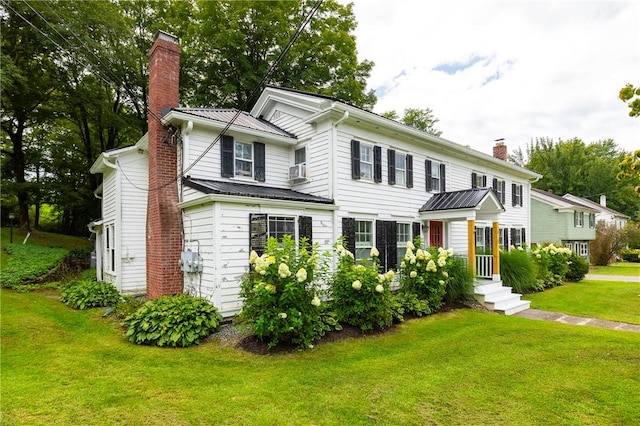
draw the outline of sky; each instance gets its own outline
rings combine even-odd
[[[520,146],[524,151],[531,140],[540,137],[566,140],[576,137],[588,143],[611,138],[625,151],[640,149],[640,118],[628,117],[629,107],[618,98],[619,90],[628,83],[640,86],[640,1],[517,0],[513,1],[478,0],[354,0],[354,13],[358,25],[355,31],[359,60],[367,59],[376,63],[367,84],[379,97],[373,112],[397,111],[401,115],[405,108],[431,108],[439,121],[435,127],[443,132],[441,137],[491,155],[495,139],[503,139],[510,153]]]

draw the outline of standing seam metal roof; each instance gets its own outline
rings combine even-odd
[[[420,212],[448,210],[465,209],[477,207],[480,203],[488,194],[493,189],[489,188],[477,188],[473,189],[450,192],[445,192],[436,194],[419,209]]]
[[[232,120],[234,125],[254,130],[266,132],[285,137],[296,138],[296,136],[267,121],[255,117],[244,111],[240,111],[236,109],[220,109],[198,108],[174,108],[175,111],[196,116],[221,122],[226,124]]]

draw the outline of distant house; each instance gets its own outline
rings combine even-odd
[[[600,204],[587,199],[569,194],[566,194],[562,197],[567,199],[593,209],[597,210],[596,217],[596,223],[601,221],[608,225],[613,225],[618,229],[624,228],[631,217],[607,207],[606,196],[605,194],[600,195]]]
[[[305,237],[328,251],[341,235],[357,258],[367,258],[372,247],[377,247],[384,269],[396,268],[408,242],[419,235],[430,245],[447,247],[466,257],[475,273],[500,288],[499,247],[522,246],[530,233],[530,183],[541,175],[506,162],[506,145],[496,144],[493,157],[353,106],[335,98],[278,87],[266,87],[250,112],[226,109],[178,108],[179,47],[175,38],[160,32],[150,50],[149,133],[132,147],[101,154],[90,171],[103,174],[102,218],[90,225],[96,234],[101,267],[98,274],[125,292],[143,289],[150,298],[184,291],[209,298],[225,317],[233,315],[243,307],[238,284],[247,270],[250,251],[261,253],[268,238],[290,234],[296,239]],[[510,313],[527,308],[529,303],[503,294],[492,307]]]
[[[566,195],[562,197],[549,192],[533,188],[531,192],[531,244],[542,243],[552,243],[570,248],[575,253],[589,260],[589,242],[596,239],[595,229],[597,210],[571,200]]]

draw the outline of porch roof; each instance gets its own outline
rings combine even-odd
[[[494,192],[491,188],[474,188],[474,189],[437,193],[423,205],[419,210],[422,219],[433,220],[448,219],[452,220],[473,219],[496,220],[499,214],[506,210]]]

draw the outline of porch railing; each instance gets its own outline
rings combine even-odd
[[[493,278],[493,255],[476,255],[476,276],[483,278]]]

